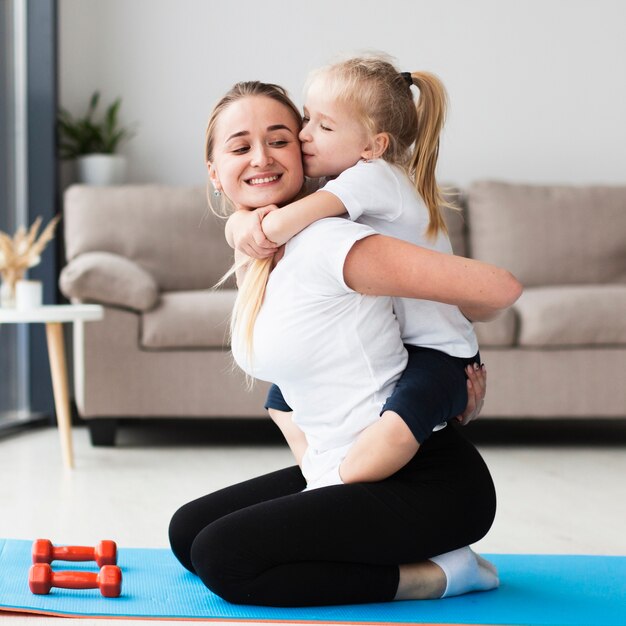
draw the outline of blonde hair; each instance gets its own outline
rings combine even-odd
[[[435,173],[438,158],[440,136],[445,120],[447,104],[447,94],[442,82],[433,74],[425,72],[400,73],[389,59],[380,55],[351,58],[316,70],[309,76],[308,85],[318,80],[322,81],[327,96],[351,107],[355,115],[372,136],[379,133],[386,133],[390,143],[381,158],[404,169],[413,181],[416,189],[428,208],[430,218],[426,236],[433,239],[441,232],[447,232],[446,224],[440,208],[449,205],[437,183]],[[410,86],[415,85],[419,91],[419,98],[415,101]]]
[[[247,265],[246,275],[242,283],[238,288],[238,292],[231,316],[230,333],[231,343],[234,336],[242,336],[245,340],[244,349],[250,365],[253,352],[253,333],[256,320],[264,299],[266,287],[272,267],[273,257],[265,259],[253,259],[234,264],[215,286],[220,286],[241,267]],[[206,131],[204,153],[205,163],[213,161],[215,133],[219,118],[222,112],[235,102],[244,98],[257,96],[270,98],[282,104],[294,118],[298,131],[302,126],[302,118],[298,109],[289,97],[286,90],[278,85],[256,81],[238,82],[217,102],[209,118]],[[212,191],[210,182],[207,187],[207,195],[209,206],[213,212],[222,217],[229,215],[234,209],[232,201],[223,194],[215,195]],[[252,383],[252,378],[247,377],[249,387]]]

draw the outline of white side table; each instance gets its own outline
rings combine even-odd
[[[62,324],[68,322],[72,323],[99,320],[103,318],[104,310],[100,305],[49,305],[22,311],[14,309],[0,308],[0,324],[11,323],[45,323],[50,367],[53,386],[54,399],[64,464],[70,469],[74,466],[71,427],[71,415],[66,360],[62,328]]]

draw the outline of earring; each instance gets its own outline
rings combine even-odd
[[[213,194],[216,198],[217,198],[221,197],[222,193],[219,189],[214,189]]]

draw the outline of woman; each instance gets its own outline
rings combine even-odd
[[[337,218],[318,221],[287,243],[283,256],[266,265],[269,281],[255,262],[243,278],[234,319],[233,353],[249,374],[278,383],[296,419],[281,427],[302,468],[295,466],[214,493],[187,504],[176,513],[170,525],[170,540],[174,553],[185,567],[197,574],[210,589],[230,602],[280,606],[340,604],[440,597],[498,586],[493,567],[465,547],[481,538],[491,526],[495,512],[495,493],[489,473],[477,451],[451,425],[434,433],[406,465],[383,481],[340,484],[340,462],[360,434],[376,427],[379,410],[407,362],[389,295],[437,300],[461,306],[477,319],[509,306],[520,294],[520,284],[507,272],[476,261],[435,253],[378,234],[364,226]],[[239,208],[288,203],[299,193],[303,178],[298,136],[300,115],[280,88],[250,82],[230,91],[214,110],[207,132],[207,158],[212,184]]]

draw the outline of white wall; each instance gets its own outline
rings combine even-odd
[[[137,124],[137,136],[121,150],[131,158],[131,182],[160,182],[172,184],[201,184],[205,181],[202,154],[204,126],[212,105],[231,84],[239,80],[259,79],[283,84],[301,105],[300,93],[307,71],[341,53],[375,48],[394,55],[403,71],[426,69],[439,74],[449,89],[451,106],[441,151],[439,178],[462,184],[481,178],[536,182],[603,183],[626,184],[626,37],[626,3],[619,0],[320,0],[309,2],[285,0],[60,0],[60,104],[80,114],[93,90],[100,89],[106,102],[122,95],[122,121]]]

